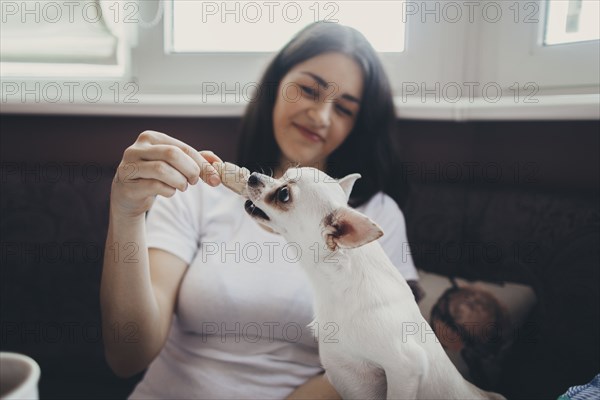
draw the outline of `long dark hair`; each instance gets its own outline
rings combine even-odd
[[[364,85],[360,110],[353,128],[346,140],[328,156],[325,172],[334,178],[341,178],[350,173],[358,172],[363,176],[355,183],[349,203],[353,207],[361,206],[379,191],[385,191],[390,174],[393,150],[391,136],[396,126],[395,113],[390,85],[376,52],[363,35],[355,29],[335,23],[319,21],[309,25],[296,34],[275,57],[268,66],[258,86],[259,91],[249,105],[242,120],[237,161],[238,165],[244,166],[253,171],[261,171],[277,165],[280,159],[280,150],[275,140],[273,126],[273,110],[279,85],[284,76],[296,65],[306,60],[327,52],[341,53],[355,60],[362,69]]]

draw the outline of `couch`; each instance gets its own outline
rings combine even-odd
[[[527,320],[503,368],[501,383],[497,390],[511,398],[556,398],[570,386],[586,383],[600,371],[599,282],[600,249],[599,162],[598,121],[497,121],[465,123],[422,121],[398,121],[396,175],[387,188],[400,205],[405,215],[410,249],[416,265],[425,271],[472,280],[520,282],[534,288],[538,303]],[[99,302],[99,287],[107,227],[110,184],[122,152],[142,130],[150,128],[166,132],[200,149],[209,147],[226,159],[233,159],[237,119],[118,118],[2,115],[1,122],[0,207],[1,261],[0,350],[20,352],[31,356],[41,365],[40,398],[125,398],[144,373],[128,379],[119,379],[109,370],[103,355]]]

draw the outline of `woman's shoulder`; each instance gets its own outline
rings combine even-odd
[[[374,194],[368,201],[361,205],[356,208],[357,210],[367,214],[371,213],[396,213],[401,212],[398,205],[394,199],[383,191],[379,191]]]
[[[355,209],[370,218],[382,227],[388,233],[405,226],[405,219],[403,214],[396,201],[391,196],[381,191],[376,193],[365,203]]]

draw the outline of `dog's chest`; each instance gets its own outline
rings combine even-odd
[[[345,398],[378,399],[385,398],[387,389],[386,376],[384,370],[371,362],[344,354],[339,347],[326,345],[320,348],[320,359],[327,373],[329,379],[338,392]]]

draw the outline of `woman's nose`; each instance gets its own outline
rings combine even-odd
[[[308,116],[314,121],[316,126],[323,127],[328,127],[330,123],[332,109],[333,103],[329,101],[325,100],[321,102],[312,106],[308,111]]]

